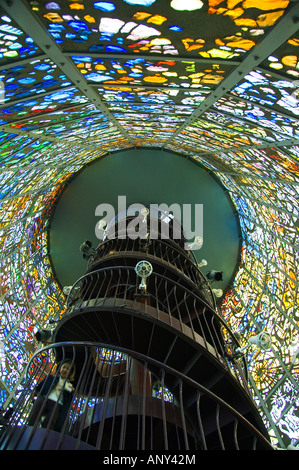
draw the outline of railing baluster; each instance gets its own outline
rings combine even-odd
[[[179,393],[180,407],[182,424],[184,439],[185,446],[185,450],[189,450],[189,444],[187,434],[185,416],[185,411],[183,401],[183,384],[182,380],[180,380],[179,387]]]
[[[55,449],[63,449],[68,442],[73,442],[73,449],[80,449],[88,444],[98,449],[125,449],[129,438],[134,448],[144,450],[149,446],[152,450],[156,440],[158,447],[168,451],[171,445],[181,450],[218,448],[225,449],[227,445],[239,451],[238,431],[239,427],[246,438],[246,447],[260,445],[270,449],[270,445],[257,429],[229,405],[210,391],[187,376],[162,363],[142,354],[123,348],[108,348],[105,344],[90,342],[77,342],[53,344],[36,353],[29,364],[27,382],[17,404],[18,416],[15,422],[2,431],[1,449],[19,447],[30,449],[35,446],[39,435],[38,445],[40,449],[47,447],[53,438],[52,430],[48,424],[44,429],[39,427],[41,413],[37,413],[32,427],[26,428],[26,421],[28,414],[28,397],[37,378],[47,370],[39,358],[58,359],[67,358],[78,366],[78,371],[73,399],[60,431],[54,434],[59,438],[52,442]],[[151,396],[151,380],[159,376],[161,391],[160,398]],[[157,434],[159,427],[156,422],[160,423],[161,435]],[[168,383],[174,387],[173,392],[168,388]],[[218,444],[214,440],[218,435]],[[133,431],[134,439],[130,438]]]
[[[207,450],[208,449],[207,447],[205,435],[202,420],[200,410],[200,403],[201,395],[202,395],[200,391],[197,391],[196,407],[197,415],[198,422],[201,440],[201,443],[203,450]]]
[[[129,385],[130,387],[129,380],[130,372],[132,365],[132,360],[130,356],[127,361],[127,372],[125,378],[125,384],[123,402],[122,412],[121,423],[120,435],[119,446],[119,450],[124,450],[125,448],[126,427],[127,421],[128,404],[129,392]]]
[[[149,296],[147,301],[143,304],[145,313],[151,314],[150,306],[156,309],[158,319],[163,318],[160,312],[168,313],[169,317],[169,324],[174,327],[173,319],[177,318],[180,323],[180,330],[183,331],[183,323],[190,329],[190,333],[196,342],[197,334],[201,336],[207,350],[213,349],[221,364],[227,363],[227,367],[231,368],[232,373],[240,382],[248,394],[247,369],[245,359],[235,362],[232,355],[227,354],[226,341],[230,341],[232,351],[239,346],[236,340],[219,315],[206,303],[199,297],[197,292],[189,289],[185,285],[181,285],[173,279],[169,279],[165,274],[154,271],[149,278],[149,286],[147,292]],[[129,288],[135,285],[135,294],[140,294],[139,287],[139,280],[132,266],[112,266],[108,268],[97,269],[82,277],[72,288],[75,293],[77,286],[82,285],[81,294],[74,304],[66,311],[65,316],[72,314],[75,308],[82,307],[84,301],[84,309],[97,307],[102,308],[109,304],[119,305],[122,300],[127,309],[131,307],[125,303],[130,299],[135,300],[135,308],[140,309],[140,305]],[[220,329],[225,327],[226,333],[226,339]],[[87,291],[87,285],[92,286]],[[70,299],[76,296],[70,294]]]
[[[216,412],[216,421],[217,431],[220,443],[221,449],[224,450],[225,450],[225,447],[221,431],[220,420],[220,407],[219,403],[217,403]]]
[[[101,448],[101,442],[102,442],[104,426],[106,421],[106,416],[108,404],[108,399],[110,394],[111,382],[112,384],[113,369],[115,357],[113,353],[112,357],[109,370],[108,379],[105,389],[105,391],[103,399],[103,404],[99,429],[98,435],[97,437],[96,448]]]
[[[235,449],[240,451],[239,446],[237,435],[238,421],[236,420],[234,420],[234,437]]]
[[[162,370],[162,376],[161,380],[162,394],[161,400],[162,410],[162,423],[163,427],[164,443],[164,449],[167,450],[168,450],[168,442],[167,427],[166,414],[165,410],[164,391],[164,386],[165,372],[166,371]]]

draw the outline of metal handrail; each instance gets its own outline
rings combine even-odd
[[[228,327],[224,320],[195,290],[191,290],[192,283],[188,284],[191,288],[187,288],[187,283],[182,287],[178,281],[170,279],[159,273],[153,272],[151,275],[152,289],[148,289],[148,296],[152,298],[153,304],[150,308],[146,303],[143,308],[145,313],[149,312],[151,308],[157,311],[157,318],[161,317],[160,312],[164,312],[172,319],[178,319],[181,324],[188,325],[194,338],[199,334],[207,346],[211,345],[221,360],[225,358],[229,366],[240,375],[243,387],[248,388],[248,376],[246,359],[241,356],[237,361],[233,353],[236,348],[240,347],[238,340]],[[138,304],[133,300],[133,294],[138,292],[138,280],[133,266],[114,266],[97,269],[89,272],[77,280],[71,290],[67,300],[68,306],[62,318],[66,317],[79,310],[86,309],[105,308],[108,304],[117,306],[120,302],[126,304],[126,308],[139,308]],[[112,277],[117,274],[117,284],[112,284]],[[132,294],[132,304],[129,303],[129,289]],[[169,297],[172,296],[173,304],[169,305]],[[159,289],[163,289],[163,295],[157,293]],[[219,330],[225,331],[226,339]],[[100,289],[106,283],[103,293]],[[191,319],[190,308],[194,317]],[[96,287],[91,287],[93,281]],[[208,321],[205,319],[209,316]]]
[[[206,278],[197,266],[197,261],[193,252],[187,252],[178,245],[173,240],[153,239],[148,240],[136,239],[124,239],[112,238],[104,241],[98,246],[88,262],[88,268],[92,269],[100,261],[110,258],[116,258],[123,255],[130,256],[137,256],[137,258],[142,256],[142,252],[140,248],[140,244],[144,243],[146,250],[145,256],[149,258],[153,257],[157,263],[158,259],[173,266],[179,270],[183,275],[187,277],[186,268],[188,268],[188,275],[190,280],[199,288],[204,286],[208,299],[213,307],[216,307],[215,298],[211,287]],[[113,249],[113,254],[110,254],[111,249]],[[169,250],[171,250],[172,256],[170,256]]]
[[[110,449],[117,444],[120,449],[125,449],[129,434],[133,428],[135,433],[134,442],[137,449],[144,450],[147,442],[153,441],[156,436],[146,424],[157,418],[163,431],[160,437],[163,448],[169,450],[171,445],[179,445],[178,450],[227,449],[259,448],[273,450],[265,435],[235,409],[211,391],[184,374],[150,357],[123,347],[116,348],[104,343],[84,342],[62,342],[49,345],[36,352],[28,364],[26,377],[27,381],[17,402],[12,416],[0,438],[0,449],[25,448],[47,448],[55,442],[55,448],[62,449],[67,445],[75,449],[87,448]],[[45,372],[39,357],[57,357],[68,357],[72,363],[82,362],[78,377],[74,384],[75,388],[72,405],[69,409],[61,430],[54,435],[49,425],[41,430],[37,421],[27,426],[30,403],[28,399],[33,386]],[[100,367],[99,352],[105,349],[111,352],[108,375],[103,376],[103,363]],[[159,379],[162,386],[162,394],[159,398],[151,396],[153,379]],[[171,401],[163,394],[168,383],[175,383],[174,397]],[[123,361],[127,364],[125,372],[115,372],[113,366]],[[129,429],[130,419],[142,424]],[[132,384],[133,374],[137,369],[137,380]],[[90,354],[90,350],[97,351],[96,359]],[[247,438],[244,442],[244,432]],[[115,382],[119,383],[115,389]],[[108,427],[114,423],[114,427]],[[107,441],[107,435],[111,436]],[[171,434],[173,428],[175,433]]]

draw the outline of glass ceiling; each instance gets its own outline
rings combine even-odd
[[[0,13],[0,171],[1,211],[0,240],[1,276],[0,365],[1,369],[0,400],[4,407],[16,398],[21,388],[25,368],[36,347],[33,335],[34,328],[45,326],[50,318],[61,316],[65,306],[65,298],[52,271],[48,245],[49,218],[51,210],[68,179],[87,164],[111,152],[138,147],[165,149],[198,161],[217,176],[228,191],[239,215],[242,234],[241,262],[234,282],[221,304],[220,312],[245,344],[248,336],[265,330],[272,335],[272,348],[266,351],[252,348],[247,353],[252,390],[274,443],[282,447],[299,440],[299,373],[296,355],[299,350],[298,240],[299,80],[299,1],[275,0],[188,0],[43,1],[23,1],[1,2]]]

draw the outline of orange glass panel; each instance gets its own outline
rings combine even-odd
[[[242,4],[243,8],[256,8],[262,10],[274,10],[280,8],[286,8],[289,4],[289,0],[245,0]]]

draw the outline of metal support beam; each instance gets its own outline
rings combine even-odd
[[[275,142],[267,142],[259,144],[245,145],[240,145],[239,147],[235,147],[235,146],[228,149],[222,149],[220,148],[211,153],[212,155],[223,154],[229,154],[235,152],[241,152],[245,150],[249,150],[253,149],[258,150],[268,149],[271,148],[271,149],[275,148],[276,150],[280,150],[280,148],[293,146],[295,145],[299,145],[299,139],[295,138],[291,138]],[[200,156],[200,153],[197,154]],[[251,136],[254,137],[254,135]]]
[[[247,74],[254,69],[265,59],[285,42],[294,34],[298,32],[299,12],[299,5],[298,3],[293,6],[269,32],[264,35],[259,44],[249,51],[240,64],[225,78],[221,82],[218,86],[198,107],[189,117],[179,129],[174,133],[172,135],[165,144],[166,145],[179,134],[189,125],[206,111],[222,97],[227,93]]]
[[[101,100],[97,93],[87,84],[85,79],[81,73],[62,52],[43,26],[33,14],[22,0],[18,0],[18,1],[6,2],[2,5],[5,10],[21,27],[35,42],[40,49],[61,69],[78,89],[89,99],[90,103],[94,104],[117,128],[134,146],[135,144],[124,129],[110,112]]]
[[[215,64],[215,59],[204,58],[200,57],[193,57],[187,56],[185,57],[181,56],[167,55],[160,56],[162,55],[156,54],[146,55],[138,54],[138,59],[143,59],[150,62],[165,60],[169,59],[173,62],[190,62],[206,64],[206,65]],[[100,58],[104,60],[114,60],[116,59],[124,62],[131,59],[133,60],[136,59],[136,54],[120,53],[122,54],[113,53],[113,57],[111,54],[101,52]],[[84,53],[75,51],[73,52],[64,52],[64,55],[67,56],[85,57],[87,55],[91,57],[99,58],[99,54],[92,52]],[[220,65],[230,65],[237,66],[240,64],[240,60],[230,60],[218,59],[217,62]]]

